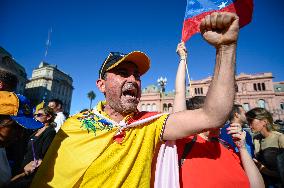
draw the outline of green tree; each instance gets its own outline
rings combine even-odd
[[[92,102],[96,97],[96,95],[94,91],[90,91],[90,93],[89,91],[87,95],[90,100],[90,107],[89,107],[91,110],[92,106]]]

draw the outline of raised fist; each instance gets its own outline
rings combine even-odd
[[[202,21],[200,25],[200,30],[204,39],[209,43],[217,48],[221,46],[222,45],[229,45],[237,42],[238,35],[239,31],[239,19],[237,15],[233,13],[223,12],[215,12],[211,14],[206,16]]]
[[[187,50],[185,46],[184,42],[182,42],[178,44],[177,47],[176,51],[178,55],[179,55],[181,59],[186,59],[187,57]]]

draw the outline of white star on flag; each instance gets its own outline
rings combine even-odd
[[[228,2],[222,2],[219,6],[218,4],[219,9],[221,9],[225,7],[227,3]]]

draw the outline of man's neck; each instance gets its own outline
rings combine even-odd
[[[118,123],[126,116],[116,111],[108,105],[106,105],[103,107],[103,111],[114,121]]]

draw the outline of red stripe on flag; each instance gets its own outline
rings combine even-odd
[[[183,25],[182,34],[182,41],[185,42],[193,35],[196,33],[200,32],[199,27],[200,24],[202,19],[213,12],[231,12],[236,13],[239,17],[239,21],[240,27],[242,27],[251,22],[252,18],[253,6],[253,0],[239,0],[234,3],[230,4],[230,5],[219,10],[217,10],[206,12],[203,13],[188,19],[184,21]]]

